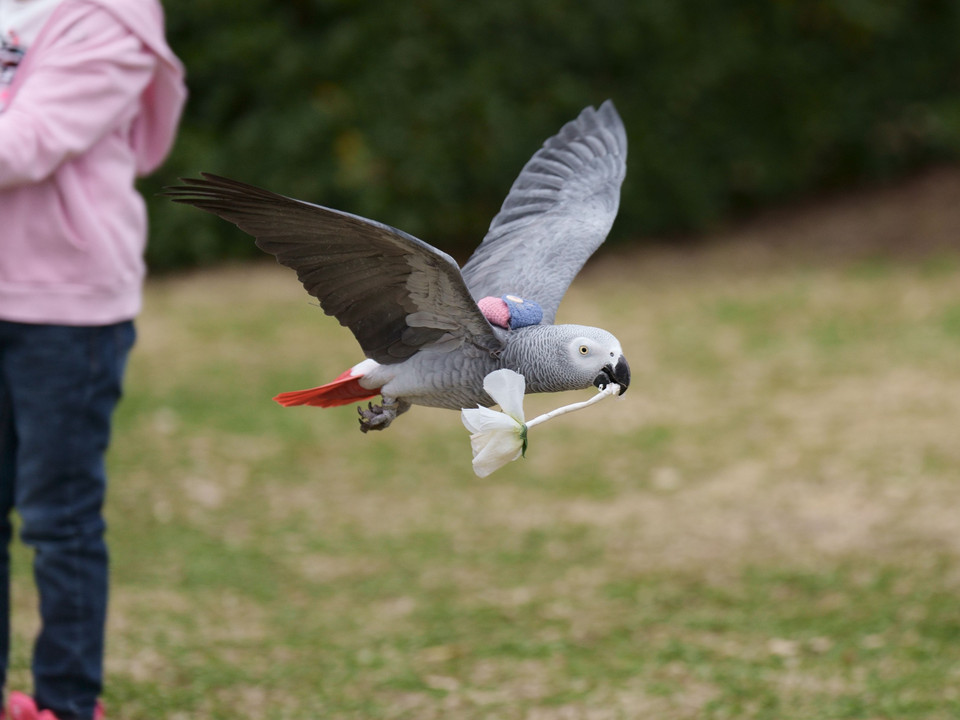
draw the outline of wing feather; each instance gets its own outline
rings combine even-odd
[[[612,102],[608,100],[597,109],[589,107],[547,141],[527,163],[516,180],[481,244],[463,267],[462,273],[474,299],[511,293],[537,301],[544,310],[544,322],[553,323],[560,302],[570,283],[587,260],[606,238],[618,210],[621,184],[625,175],[627,147],[625,130]]]
[[[491,353],[499,352],[503,345],[471,297],[454,259],[414,237],[392,227],[343,212],[281,196],[250,185],[203,172],[202,178],[183,179],[184,185],[167,189],[165,193],[178,203],[189,204],[222,217],[253,236],[259,248],[274,255],[280,263],[295,270],[307,292],[318,299],[322,308],[351,330],[367,356],[383,364],[399,363],[427,345],[453,338]]]

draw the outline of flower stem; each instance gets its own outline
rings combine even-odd
[[[563,406],[539,416],[525,423],[528,428],[536,425],[557,416],[585,408],[609,396],[618,394],[620,389],[618,385],[614,384],[609,384],[596,395],[588,400]]]

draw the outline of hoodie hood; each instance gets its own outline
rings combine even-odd
[[[142,105],[145,109],[134,123],[132,139],[138,155],[138,170],[141,175],[149,174],[159,166],[168,153],[175,138],[182,108],[186,98],[184,83],[184,68],[167,43],[164,32],[164,19],[162,6],[156,0],[112,0],[96,3],[113,14],[135,34],[155,53],[159,61],[153,80],[144,91]]]
[[[140,101],[141,109],[131,127],[131,140],[137,159],[137,173],[142,176],[151,173],[162,163],[172,147],[186,97],[183,65],[170,48],[165,37],[163,8],[157,0],[64,0],[53,13],[27,54],[11,88],[11,92],[16,92],[18,79],[27,75],[26,70],[32,59],[40,55],[42,47],[67,33],[79,17],[93,9],[100,9],[111,14],[143,43],[158,59],[157,69],[151,82],[144,91]]]

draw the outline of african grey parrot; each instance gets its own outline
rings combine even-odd
[[[320,388],[279,394],[275,399],[283,405],[337,406],[382,396],[382,405],[359,406],[361,431],[383,429],[413,404],[454,409],[494,404],[482,387],[486,374],[505,367],[524,375],[527,392],[555,392],[616,383],[625,392],[631,375],[619,341],[611,333],[594,327],[553,324],[560,301],[573,278],[605,238],[616,216],[625,168],[627,142],[623,124],[610,100],[597,109],[589,107],[544,143],[523,168],[479,247],[461,270],[449,255],[400,230],[348,213],[285,197],[236,181],[205,173],[165,192],[175,201],[192,205],[226,219],[254,237],[258,246],[298,273],[299,280],[326,312],[352,331],[367,358]]]

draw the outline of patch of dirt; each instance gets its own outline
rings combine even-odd
[[[731,224],[724,229],[696,238],[657,242],[636,251],[642,256],[642,263],[625,263],[621,252],[607,246],[588,267],[586,272],[602,274],[645,267],[644,275],[666,276],[711,268],[724,273],[732,266],[747,270],[762,270],[785,263],[800,263],[816,265],[839,265],[879,258],[915,260],[960,252],[960,167],[944,167],[930,170],[895,184],[814,199],[760,212],[752,218]]]

